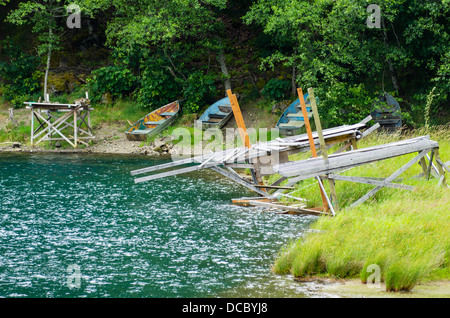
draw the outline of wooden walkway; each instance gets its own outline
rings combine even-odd
[[[144,182],[206,169],[210,169],[243,186],[257,193],[261,197],[234,199],[234,203],[238,204],[259,206],[297,213],[318,215],[327,214],[334,215],[339,206],[335,186],[335,180],[355,182],[375,185],[373,189],[351,205],[355,206],[374,196],[382,187],[387,187],[411,190],[411,186],[394,183],[397,177],[414,164],[419,163],[423,170],[423,174],[427,179],[430,175],[438,177],[440,185],[446,185],[445,170],[450,171],[439,156],[439,144],[426,136],[367,148],[359,149],[357,142],[379,128],[379,123],[369,128],[367,124],[373,118],[369,116],[359,123],[322,130],[313,91],[310,87],[309,91],[317,131],[312,133],[309,121],[305,120],[307,133],[258,143],[251,145],[246,130],[236,97],[227,90],[244,146],[211,153],[132,171],[131,175],[151,174],[134,179],[136,183]],[[337,173],[358,166],[399,156],[415,153],[419,154],[390,176],[382,179],[342,176]],[[287,206],[277,202],[280,196],[291,197],[282,193],[298,182],[310,178],[317,179],[324,207],[312,209],[301,203]],[[311,151],[313,158],[293,162],[289,162],[289,155]],[[253,182],[248,181],[235,171],[235,169],[251,169]],[[261,177],[276,174],[282,176],[270,185],[263,184]],[[306,114],[302,90],[298,89],[302,111]],[[328,180],[330,188],[330,198],[326,193],[322,180]],[[335,144],[341,144],[340,148],[332,154],[328,154],[328,150]],[[293,198],[304,202],[304,198]],[[316,146],[320,146],[320,150],[316,152]],[[287,184],[280,186],[287,179]]]
[[[236,172],[236,169],[252,169],[257,170],[259,175],[266,176],[277,173],[273,168],[278,165],[289,162],[288,156],[297,153],[310,151],[310,146],[307,134],[278,138],[272,141],[255,143],[250,149],[243,147],[234,148],[212,153],[139,169],[131,172],[131,176],[148,175],[135,178],[135,183],[145,182],[206,169],[212,170],[267,199],[274,200],[284,190],[290,188],[279,186],[287,178],[283,176],[270,185],[261,185],[255,180],[249,182]],[[323,130],[324,139],[328,148],[336,144],[344,145],[335,152],[339,153],[357,147],[357,142],[379,127],[378,125],[367,129],[367,123],[371,120],[370,116],[360,123],[353,125],[347,125]],[[299,207],[284,207],[285,210],[317,215],[324,213]],[[262,201],[257,201],[253,200],[243,200],[252,205],[259,205]],[[269,190],[276,190],[275,194],[270,194]],[[319,143],[317,137],[314,142]],[[272,203],[266,202],[268,206]]]

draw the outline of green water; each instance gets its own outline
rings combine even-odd
[[[269,270],[279,249],[290,240],[299,237],[316,218],[276,214],[232,205],[231,198],[254,195],[243,188],[211,172],[205,171],[136,184],[129,171],[165,162],[143,157],[52,154],[0,154],[0,297],[300,297],[304,296],[302,288],[289,277],[275,275]]]

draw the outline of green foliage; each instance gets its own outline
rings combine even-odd
[[[89,90],[91,92],[90,97],[92,101],[97,102],[101,100],[102,94],[109,93],[115,97],[121,97],[132,92],[136,88],[137,82],[137,78],[132,74],[130,70],[123,66],[113,65],[115,66],[109,66],[98,69],[92,72],[91,76],[88,80]]]
[[[156,55],[145,58],[145,64],[141,65],[143,69],[140,79],[140,86],[135,92],[135,96],[138,103],[141,108],[146,108],[155,109],[160,107],[175,100],[180,90],[181,85],[176,81],[167,68],[164,67],[164,60],[160,57]]]
[[[185,99],[183,104],[183,108],[184,112],[189,113],[194,113],[198,111],[202,106],[206,104],[207,100],[215,93],[216,86],[215,85],[215,76],[208,74],[203,74],[200,70],[189,75],[183,89],[183,95]]]
[[[42,72],[38,71],[37,68],[39,64],[39,58],[33,56],[22,51],[18,46],[13,44],[8,38],[0,44],[3,46],[3,58],[0,62],[0,76],[3,86],[3,95],[4,99],[12,104],[16,109],[24,106],[23,102],[28,101],[31,95],[39,91],[39,81],[42,77]]]
[[[330,127],[359,122],[370,114],[373,99],[365,88],[363,84],[351,85],[341,82],[336,82],[329,86],[320,88],[315,90],[315,94],[319,99],[319,111],[322,120]]]
[[[382,27],[369,29],[366,24],[368,2],[363,0],[352,1],[342,0],[259,0],[253,4],[244,17],[245,23],[260,26],[266,35],[270,37],[273,48],[272,53],[262,59],[262,67],[274,69],[297,66],[298,71],[297,86],[319,88],[329,95],[347,95],[354,100],[349,105],[345,100],[333,98],[332,102],[347,103],[346,107],[358,103],[361,107],[366,104],[369,96],[376,97],[377,91],[384,90],[384,79],[396,79],[399,84],[399,93],[423,112],[427,95],[433,86],[436,86],[436,97],[430,112],[436,119],[438,113],[447,113],[449,84],[449,30],[448,15],[450,8],[447,1],[429,1],[423,4],[419,2],[400,0],[379,2],[382,14]],[[346,94],[331,92],[335,88],[342,90],[341,85],[337,82],[355,90]],[[346,123],[350,122],[355,115],[348,111],[339,114]],[[386,91],[396,90],[393,80],[386,83]],[[417,117],[413,109],[405,107],[410,116]],[[356,92],[358,86],[362,83],[366,92]],[[338,115],[332,110],[330,125]],[[318,95],[324,104],[328,103],[323,95]],[[336,111],[340,106],[328,106]],[[359,94],[361,101],[355,100]],[[421,100],[415,100],[415,96],[419,96]],[[329,109],[322,111],[327,113]]]
[[[283,100],[287,98],[289,94],[289,90],[291,86],[291,84],[289,81],[277,79],[278,78],[274,78],[269,80],[264,87],[262,91],[263,96],[268,99],[275,101],[279,101]]]
[[[0,129],[0,142],[19,142],[23,143],[28,142],[31,132],[31,126],[22,122],[15,126],[14,126],[10,123],[4,128],[6,129]]]

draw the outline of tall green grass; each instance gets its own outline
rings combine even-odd
[[[364,284],[372,273],[366,269],[372,264],[379,265],[381,272],[381,279],[385,282],[387,291],[409,291],[420,281],[437,278],[450,279],[450,190],[446,187],[438,187],[436,179],[427,180],[411,178],[423,171],[417,164],[400,176],[402,183],[416,186],[414,191],[383,188],[373,199],[352,209],[348,206],[373,187],[359,184],[344,182],[337,182],[337,195],[341,209],[335,217],[320,217],[312,227],[315,231],[288,245],[280,251],[273,268],[276,273],[290,273],[298,277],[322,275],[338,278],[352,278],[359,277]],[[374,135],[360,142],[360,147],[366,147],[421,135],[430,135],[432,139],[439,142],[441,158],[444,162],[450,160],[450,130],[447,126],[433,129],[412,132],[405,136],[382,134]],[[412,158],[413,154],[383,161],[349,170],[344,174],[357,176],[386,177],[392,173]],[[321,205],[321,199],[317,184],[313,179],[299,184],[291,194],[309,199],[309,206]]]

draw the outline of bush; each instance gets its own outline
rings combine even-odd
[[[263,96],[268,99],[276,101],[280,101],[286,99],[289,95],[289,90],[292,84],[288,81],[277,79],[270,79],[264,87],[262,91]]]
[[[39,91],[39,80],[43,77],[43,73],[37,70],[39,63],[39,58],[23,52],[19,47],[15,45],[8,39],[2,42],[4,53],[3,58],[0,62],[0,78],[3,83],[3,95],[4,99],[12,104],[16,109],[24,106],[23,102],[28,101],[32,95]]]
[[[180,89],[180,86],[169,73],[169,72],[164,69],[150,65],[143,72],[140,81],[140,87],[136,90],[135,95],[138,105],[142,108],[148,108],[155,109],[175,100]]]
[[[371,114],[372,104],[376,97],[371,97],[367,90],[365,89],[364,84],[352,85],[341,82],[336,82],[329,86],[314,91],[316,99],[319,99],[318,106],[319,113],[324,127],[330,127],[348,124],[355,124]]]
[[[114,65],[112,66],[103,67],[92,72],[91,77],[88,79],[88,83],[91,101],[98,102],[101,100],[103,94],[108,93],[115,97],[121,97],[134,91],[138,83],[138,79],[134,76],[130,70],[123,66]]]
[[[206,75],[199,71],[191,73],[188,78],[185,87],[184,85],[183,93],[185,100],[183,107],[186,113],[194,113],[198,111],[200,107],[206,104],[208,99],[212,97],[215,92],[216,88],[215,83],[215,77],[210,74],[206,74]]]

